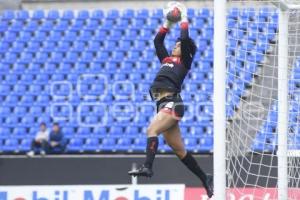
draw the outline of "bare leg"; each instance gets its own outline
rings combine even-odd
[[[156,114],[156,115],[150,124],[147,130],[147,137],[148,135],[147,141],[146,154],[146,158],[143,166],[139,169],[130,171],[129,174],[135,176],[144,176],[151,177],[153,174],[152,170],[152,166],[154,161],[158,146],[158,138],[157,136],[161,133],[167,130],[177,124],[177,120],[171,115],[160,111],[160,112]]]
[[[182,140],[180,129],[178,123],[163,133],[165,139],[168,145],[172,148],[174,152],[178,157],[179,159],[183,159],[186,155],[187,152],[186,152],[184,144]]]
[[[173,127],[177,122],[177,121],[172,115],[159,111],[150,124],[147,130],[147,135],[148,137],[147,142],[146,155],[146,159],[144,165],[150,169],[152,168],[152,166],[158,146],[158,135],[171,127]]]
[[[213,180],[211,176],[206,174],[200,167],[197,162],[192,155],[185,150],[184,144],[182,140],[181,135],[180,129],[178,124],[177,124],[172,127],[163,133],[164,137],[166,141],[170,146],[186,167],[198,177],[202,182],[206,190],[209,197],[213,196]]]
[[[148,127],[147,132],[147,136],[150,137],[155,137],[159,135],[161,133],[167,130],[173,126],[177,124],[178,121],[171,115],[161,111],[155,115],[154,119],[153,119]]]

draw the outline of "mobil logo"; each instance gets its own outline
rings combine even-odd
[[[84,193],[84,200],[170,200],[170,191],[166,189],[167,190],[161,190],[157,189],[154,193],[154,190],[148,192],[142,191],[138,189],[133,189],[132,192],[124,194],[120,194],[120,192],[111,190],[103,190],[99,193],[96,192],[91,190],[86,190]]]

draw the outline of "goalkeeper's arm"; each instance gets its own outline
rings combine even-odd
[[[161,63],[164,59],[164,58],[169,57],[168,51],[167,50],[164,44],[164,40],[167,33],[171,27],[172,25],[172,23],[167,20],[164,24],[159,30],[159,31],[156,35],[154,40],[154,44],[156,51],[156,53]]]
[[[180,8],[182,13],[181,18],[182,19],[180,23],[180,36],[179,40],[181,41],[181,58],[185,66],[185,67],[190,68],[193,60],[194,55],[196,51],[196,47],[193,40],[189,37],[189,25],[188,21],[186,8],[184,7],[185,8]]]

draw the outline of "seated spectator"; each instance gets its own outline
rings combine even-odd
[[[40,129],[38,133],[36,135],[33,141],[32,142],[31,147],[31,151],[26,154],[30,157],[34,156],[36,152],[40,151],[41,156],[42,155],[45,155],[47,150],[49,136],[49,132],[48,131],[45,123],[41,123],[40,125]]]
[[[58,123],[54,123],[53,126],[53,128],[49,136],[48,147],[48,151],[50,154],[53,153],[63,153],[65,146],[64,137],[63,139],[63,134],[62,134]]]

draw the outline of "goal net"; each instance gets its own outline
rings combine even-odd
[[[284,1],[285,5],[280,1],[262,0],[252,1],[232,0],[227,2],[226,51],[226,83],[226,165],[226,199],[233,199],[237,196],[255,200],[262,199],[266,200],[275,199],[300,199],[300,162],[299,158],[300,142],[299,125],[300,117],[299,113],[300,103],[300,1]],[[283,196],[286,191],[287,196]]]

